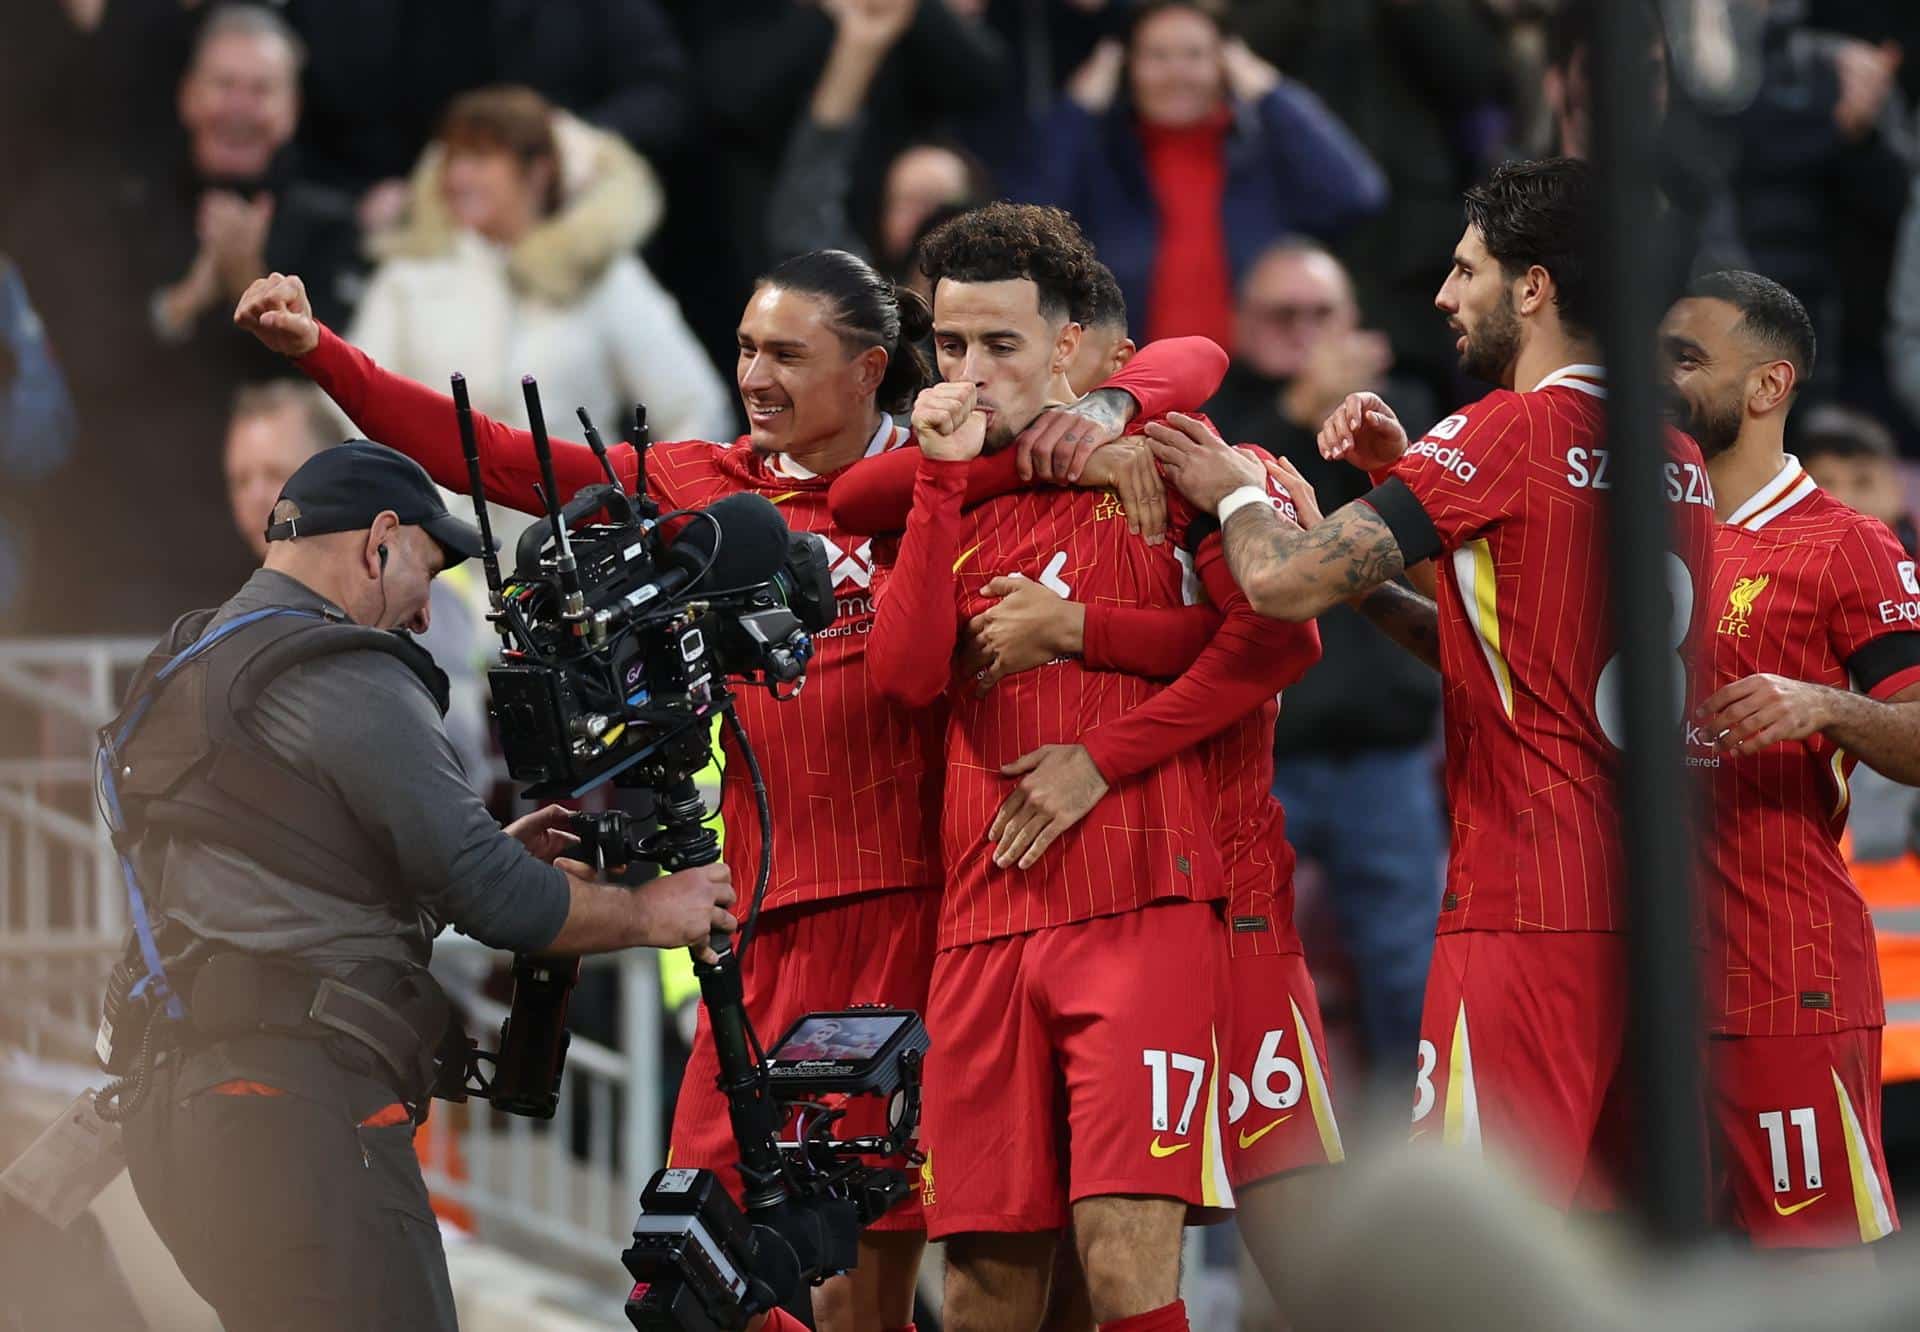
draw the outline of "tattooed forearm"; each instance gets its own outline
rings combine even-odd
[[[1085,395],[1069,408],[1074,413],[1117,432],[1124,430],[1137,412],[1139,404],[1128,391],[1116,388],[1099,388]]]
[[[1373,508],[1363,503],[1350,503],[1305,532],[1267,505],[1246,505],[1233,514],[1222,532],[1230,569],[1256,610],[1269,617],[1299,621],[1310,619],[1337,602],[1352,600],[1400,575],[1405,565],[1397,541]]]
[[[1387,582],[1354,603],[1356,609],[1392,640],[1436,670],[1440,668],[1437,607],[1434,601],[1407,587],[1395,582]]]

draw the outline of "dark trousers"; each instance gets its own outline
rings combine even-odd
[[[445,1259],[407,1122],[381,1128],[360,1123],[395,1098],[379,1081],[334,1066],[314,1042],[281,1042],[301,1050],[259,1063],[216,1055],[191,1057],[161,1069],[146,1103],[126,1124],[124,1138],[133,1185],[150,1221],[193,1287],[217,1311],[227,1332],[281,1329],[302,1332],[373,1329],[454,1330],[457,1324]],[[232,1095],[216,1089],[250,1073],[256,1083],[285,1093]]]

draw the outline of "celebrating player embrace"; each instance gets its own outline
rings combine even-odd
[[[948,1240],[945,1325],[959,1330],[1062,1326],[1057,1272],[1080,1273],[1093,1322],[1134,1332],[1183,1332],[1181,1229],[1252,1198],[1248,1246],[1284,1304],[1292,1236],[1317,1212],[1297,1183],[1344,1159],[1316,995],[1293,919],[1293,853],[1271,785],[1278,697],[1320,659],[1317,614],[1346,601],[1441,672],[1452,841],[1414,1067],[1412,1137],[1516,1158],[1556,1210],[1612,1210],[1639,1163],[1627,1055],[1626,897],[1617,794],[1622,723],[1604,530],[1614,488],[1588,231],[1596,210],[1587,165],[1561,158],[1505,165],[1465,197],[1466,224],[1435,302],[1456,337],[1461,372],[1499,387],[1414,438],[1375,393],[1353,393],[1323,423],[1318,448],[1371,473],[1371,493],[1323,517],[1297,470],[1221,438],[1197,409],[1220,383],[1226,357],[1207,339],[1172,339],[1133,353],[1122,295],[1068,214],[1002,202],[952,216],[918,243],[932,307],[847,252],[812,251],[758,281],[736,330],[744,437],[596,452],[558,440],[551,460],[562,500],[611,471],[682,509],[753,491],[826,543],[839,608],[795,701],[741,695],[741,716],[768,759],[774,872],[742,983],[752,1021],[770,1033],[810,1010],[876,1003],[924,1010],[928,1032],[918,1194],[863,1235],[859,1268],[815,1297],[818,1326],[838,1332],[909,1329],[924,1239]],[[1870,915],[1840,855],[1854,763],[1920,783],[1920,574],[1883,527],[1824,496],[1782,445],[1785,416],[1813,362],[1813,330],[1798,300],[1765,277],[1730,271],[1698,280],[1661,330],[1683,423],[1661,437],[1672,650],[1686,689],[1671,718],[1713,813],[1702,862],[1715,1196],[1722,1219],[1765,1248],[1824,1250],[1846,1262],[1898,1228],[1879,1127],[1881,995]],[[454,486],[467,480],[450,400],[380,368],[316,322],[298,279],[274,275],[247,292],[235,320],[295,362],[365,429]],[[740,1181],[704,1012],[674,1120],[672,1162]],[[487,497],[528,509],[545,507],[530,435],[477,417]],[[734,865],[754,865],[762,846],[746,768],[730,752],[721,795]],[[843,1122],[848,1135],[882,1127],[877,1103]]]
[[[742,965],[746,1007],[759,1031],[779,1032],[807,1010],[874,1002],[923,1009],[934,949],[940,875],[932,818],[940,789],[940,713],[890,704],[869,675],[871,548],[866,536],[834,525],[827,507],[834,473],[909,442],[888,411],[909,405],[927,370],[916,344],[926,331],[926,305],[847,252],[818,250],[783,263],[758,284],[738,323],[737,381],[750,432],[731,444],[690,440],[657,445],[647,454],[647,483],[669,508],[695,507],[743,490],[768,496],[795,529],[818,533],[830,544],[839,620],[820,636],[805,690],[789,704],[752,690],[738,699],[743,721],[768,769],[775,856],[758,939]],[[298,278],[276,275],[253,284],[235,320],[297,363],[364,429],[419,460],[443,486],[467,485],[449,398],[384,370],[317,322]],[[1197,404],[1218,384],[1225,357],[1205,339],[1175,339],[1144,349],[1108,388],[1072,410],[1050,416],[1040,442],[1067,446],[1116,434],[1135,411]],[[840,1329],[908,1326],[923,1236],[918,1203],[892,1211],[862,1239],[863,1258],[852,1279],[829,1284],[815,1302],[824,1326]],[[738,1194],[737,1153],[717,1083],[718,1065],[703,1009],[673,1125],[672,1161],[713,1170]],[[528,433],[476,415],[488,498],[538,512],[540,472]],[[761,849],[749,775],[729,741],[721,804],[733,861],[752,866]],[[555,440],[553,461],[561,500],[604,478],[599,460],[585,444]],[[849,1135],[878,1130],[885,1105],[862,1101],[842,1124]],[[619,443],[607,451],[623,486],[636,484],[640,460],[635,448]]]

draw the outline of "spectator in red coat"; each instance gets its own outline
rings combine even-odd
[[[1207,8],[1190,0],[1152,0],[1136,9],[1127,41],[1105,40],[1074,75],[1064,96],[1032,137],[1032,155],[1014,196],[1061,206],[1073,214],[1120,281],[1139,341],[1192,333],[1231,342],[1235,283],[1273,240],[1295,231],[1326,239],[1385,207],[1386,179],[1368,154],[1319,99],[1230,38]]]

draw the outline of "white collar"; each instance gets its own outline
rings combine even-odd
[[[1819,489],[1812,477],[1804,471],[1796,456],[1788,453],[1780,470],[1726,519],[1727,524],[1757,531]]]
[[[1589,364],[1571,364],[1553,371],[1536,384],[1531,391],[1538,392],[1552,387],[1563,386],[1603,399],[1608,395],[1605,385],[1606,372],[1603,366]]]
[[[871,457],[898,446],[905,434],[904,430],[895,424],[891,417],[884,414],[862,457]],[[819,475],[783,452],[773,456],[770,466],[775,473],[791,479],[802,480],[816,479]]]

